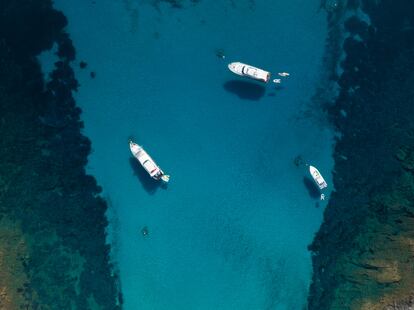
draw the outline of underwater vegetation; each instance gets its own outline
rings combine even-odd
[[[338,28],[342,27],[348,33],[341,44],[346,56],[340,62],[341,73],[335,75],[332,65],[331,79],[339,85],[339,91],[334,102],[325,106],[332,123],[339,132],[334,154],[335,163],[333,180],[335,188],[324,214],[324,220],[310,247],[314,272],[308,300],[308,309],[410,309],[414,304],[414,120],[414,69],[414,3],[410,1],[371,1],[349,1],[350,7],[343,6],[341,11],[328,11],[328,20],[331,28],[328,39],[336,44],[338,40],[331,37],[338,34]]]
[[[110,247],[106,243],[105,228],[108,224],[105,214],[108,204],[98,195],[101,191],[94,178],[85,174],[85,166],[92,143],[80,133],[83,125],[79,118],[81,111],[76,105],[71,93],[79,87],[70,64],[75,58],[75,50],[68,35],[64,30],[67,21],[63,14],[53,9],[50,0],[17,1],[4,0],[0,6],[0,94],[1,113],[0,118],[0,201],[0,309],[120,309],[122,302],[118,277],[109,257]],[[56,43],[58,60],[46,83],[36,58],[40,52],[51,48]]]

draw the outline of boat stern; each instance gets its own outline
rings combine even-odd
[[[265,83],[269,83],[267,82],[269,81],[271,76],[270,72],[265,71],[260,69],[258,69],[256,77],[259,81],[261,81]]]
[[[269,72],[267,72],[265,80],[265,84],[266,83],[269,81],[271,77],[271,73]]]

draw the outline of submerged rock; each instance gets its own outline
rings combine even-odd
[[[301,155],[299,155],[295,157],[293,161],[295,166],[298,167],[304,165],[305,163]]]
[[[145,226],[141,229],[141,233],[143,237],[147,237],[149,235],[149,231],[147,226]]]

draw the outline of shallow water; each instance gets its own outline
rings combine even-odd
[[[112,237],[114,244],[114,258],[119,268],[126,309],[299,309],[305,303],[311,270],[310,257],[306,248],[320,224],[324,201],[314,208],[318,201],[305,179],[308,175],[306,167],[296,167],[293,162],[297,154],[318,167],[330,184],[332,133],[313,119],[303,118],[301,112],[314,92],[320,74],[326,27],[324,13],[318,11],[319,1],[252,1],[226,1],[186,3],[184,9],[174,9],[163,3],[157,9],[147,1],[108,1],[91,2],[58,0],[55,5],[66,14],[69,20],[68,30],[77,49],[77,59],[89,63],[86,69],[76,69],[81,87],[75,98],[82,109],[86,135],[92,139],[93,152],[90,157],[89,172],[97,177],[111,203]],[[288,71],[292,75],[283,81],[281,89],[241,79],[229,72],[226,67],[229,61],[243,61],[275,72]],[[149,179],[131,157],[127,143],[130,136],[141,143],[171,177],[169,187],[161,187]],[[216,49],[223,49],[227,59],[216,58]],[[149,236],[143,237],[140,230],[148,226]],[[89,77],[90,70],[97,72],[95,80]]]

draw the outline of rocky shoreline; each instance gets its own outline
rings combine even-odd
[[[87,157],[91,150],[90,141],[80,133],[84,124],[79,120],[81,111],[76,105],[71,93],[77,90],[78,84],[70,65],[75,58],[75,50],[68,35],[64,30],[67,22],[63,14],[53,9],[50,0],[20,1],[5,0],[0,7],[0,103],[1,107],[0,124],[1,135],[0,144],[0,253],[0,309],[120,309],[122,305],[119,280],[110,259],[110,248],[106,241],[105,229],[108,224],[105,214],[108,204],[98,195],[101,191],[94,178],[85,173]],[[36,57],[40,52],[50,49],[53,45],[57,46],[58,62],[46,83]]]
[[[339,27],[335,20],[341,20],[341,25],[348,34],[342,46],[347,56],[341,62],[340,66],[343,72],[339,75],[331,75],[340,88],[334,103],[327,103],[325,107],[332,122],[340,134],[335,147],[334,190],[324,214],[324,221],[313,242],[309,247],[312,253],[313,267],[313,277],[308,300],[308,308],[317,310],[332,309],[408,309],[413,306],[414,292],[414,99],[414,2],[405,0],[391,1],[362,0],[337,2],[339,6],[329,12],[329,19],[331,26]],[[357,10],[369,16],[369,22],[358,18]],[[332,4],[332,1],[324,1],[323,5]]]

